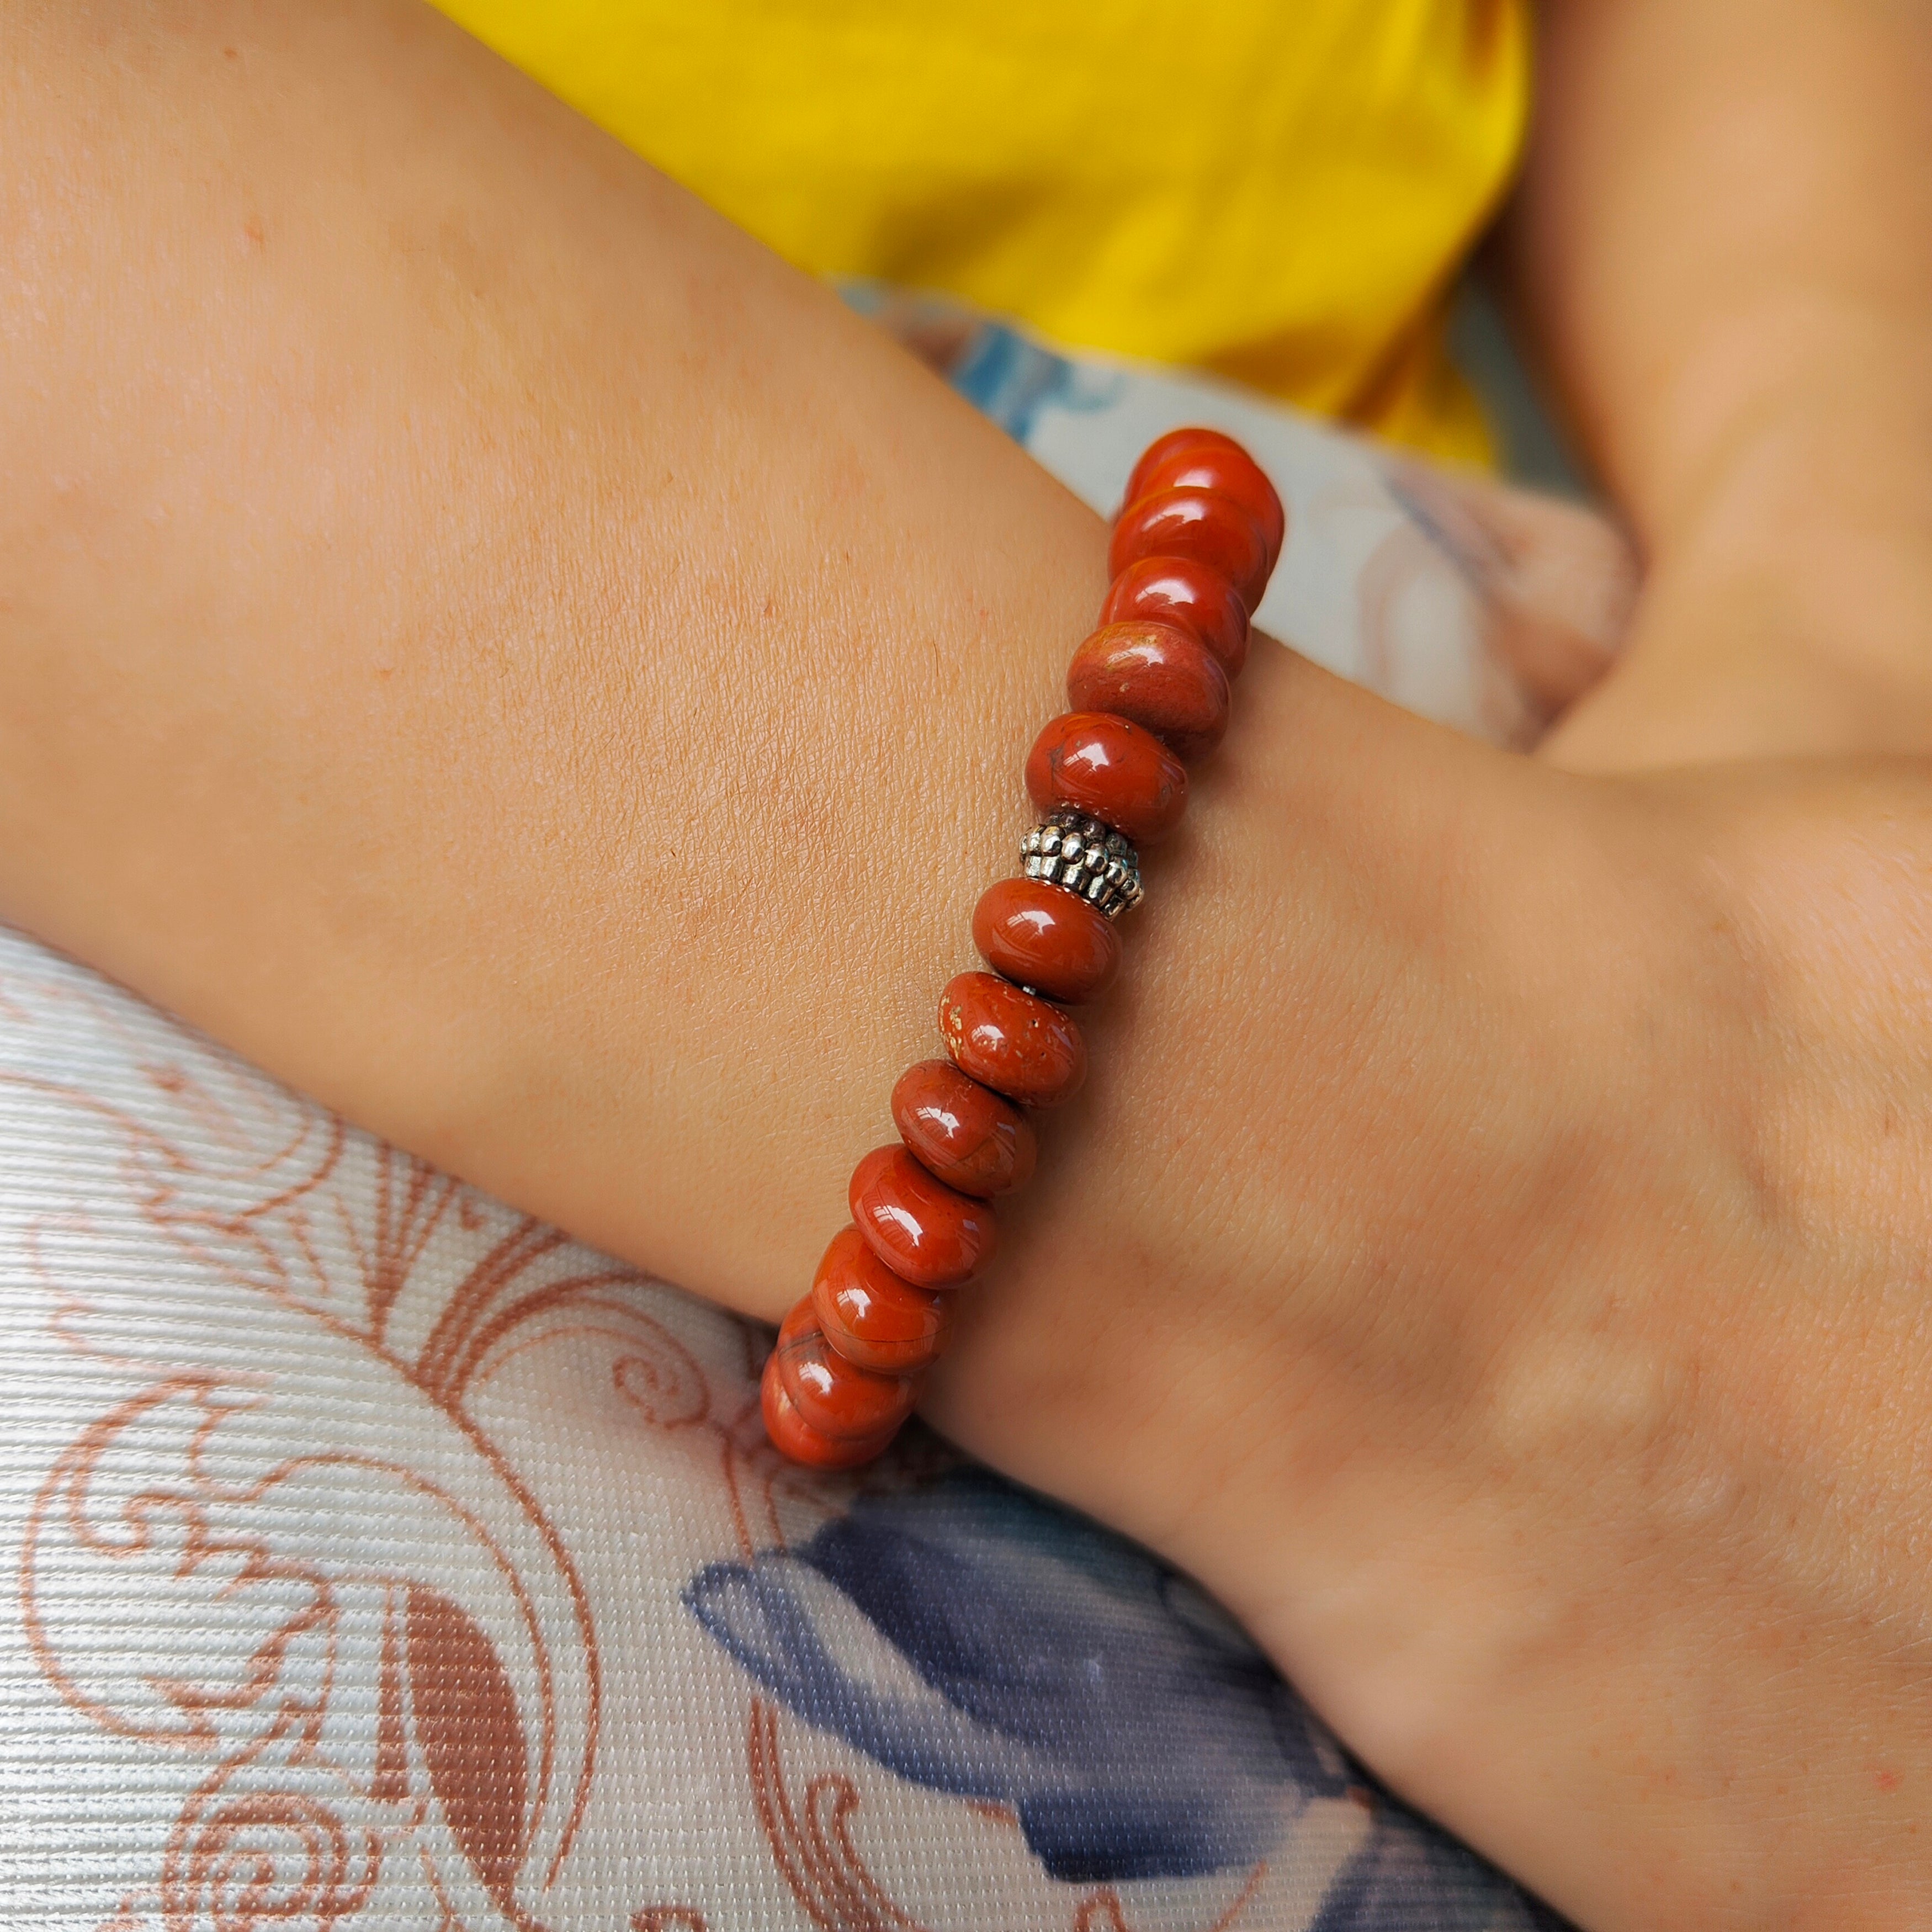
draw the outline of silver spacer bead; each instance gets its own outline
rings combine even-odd
[[[1143,892],[1136,848],[1124,835],[1075,808],[1058,807],[1025,836],[1021,848],[1024,876],[1050,882],[1088,901],[1110,919],[1140,902]]]

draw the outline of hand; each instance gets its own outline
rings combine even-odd
[[[1932,785],[1918,768],[1849,763],[1585,780],[1473,747],[1263,651],[1174,863],[1158,865],[1124,986],[1095,1027],[1092,1089],[1008,1222],[1007,1263],[974,1302],[931,1412],[968,1446],[1160,1546],[1221,1593],[1372,1765],[1590,1928],[1898,1925],[1932,1907],[1932,1870],[1920,1834],[1932,1773],[1932,1718],[1919,1694],[1932,1340],[1924,1292],[1932,1225]]]

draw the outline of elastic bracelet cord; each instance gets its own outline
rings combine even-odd
[[[1025,763],[1025,784],[1043,819],[1023,841],[1021,874],[989,887],[972,917],[974,944],[992,970],[960,974],[940,995],[938,1018],[947,1057],[910,1066],[894,1087],[891,1110],[902,1140],[872,1150],[855,1166],[848,1192],[851,1222],[832,1238],[808,1294],[787,1316],[762,1378],[762,1411],[770,1440],[790,1459],[820,1468],[854,1468],[880,1454],[915,1406],[924,1372],[947,1346],[956,1294],[992,1258],[996,1241],[992,1199],[1024,1185],[1036,1165],[1036,1140],[1028,1112],[1067,1101],[1085,1077],[1085,1044],[1066,1007],[1096,999],[1114,980],[1122,951],[1114,921],[1142,897],[1138,850],[1172,832],[1186,808],[1187,760],[1211,752],[1226,732],[1232,682],[1246,662],[1250,623],[1286,537],[1283,508],[1265,476],[1238,442],[1210,430],[1187,428],[1156,440],[1135,466],[1109,548],[1110,585],[1097,628],[1076,652],[1066,682],[1072,710],[1044,728]]]

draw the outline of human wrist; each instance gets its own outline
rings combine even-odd
[[[981,1454],[1124,1525],[1196,1568],[1276,1636],[1280,1609],[1370,1522],[1364,1496],[1412,1495],[1438,1462],[1456,1362],[1495,1362],[1515,1322],[1510,1296],[1492,1292],[1499,1253],[1537,1239],[1540,1210],[1499,1203],[1495,1168],[1543,1168],[1553,1059],[1573,1066],[1579,1120],[1589,1090],[1572,1020],[1592,1028],[1536,929],[1572,915],[1610,950],[1616,920],[1591,900],[1592,868],[1564,810],[1522,814],[1507,864],[1484,830],[1510,814],[1520,767],[1389,709],[1269,646],[1244,679],[1244,710],[1190,826],[1196,839],[1154,877],[1132,973],[1099,1015],[1078,1153],[1050,1154],[1046,1201],[1018,1203],[1015,1238],[935,1388],[935,1416]],[[1276,1535],[1286,1497],[1296,1512],[1292,1550]]]

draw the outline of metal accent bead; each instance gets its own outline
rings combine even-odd
[[[1022,846],[1022,871],[1026,877],[1050,882],[1089,902],[1110,920],[1141,902],[1143,894],[1137,848],[1124,835],[1076,808],[1059,806],[1025,836]]]

